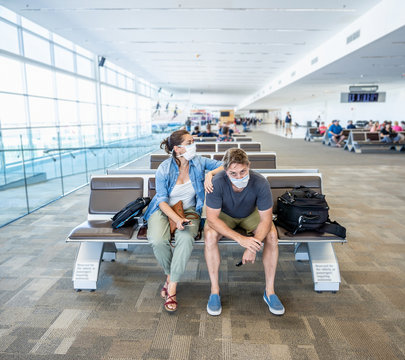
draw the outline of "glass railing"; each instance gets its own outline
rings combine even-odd
[[[96,174],[105,174],[107,169],[120,167],[158,149],[160,141],[170,133],[151,134],[145,138],[113,142],[107,146],[40,148],[25,148],[22,141],[18,147],[11,149],[0,150],[0,227],[34,211],[43,206],[72,192],[88,183],[91,175]],[[8,164],[5,159],[16,159]]]

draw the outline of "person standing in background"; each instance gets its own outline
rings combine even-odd
[[[319,128],[321,121],[321,119],[319,115],[318,115],[317,119],[314,120],[316,121],[314,121],[316,125],[317,128]]]
[[[287,135],[290,134],[292,138],[292,132],[291,127],[292,121],[292,117],[290,113],[291,112],[287,112],[287,114],[285,120],[285,125],[286,131],[285,136],[289,136]]]

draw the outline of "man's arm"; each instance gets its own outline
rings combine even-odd
[[[214,209],[207,206],[206,208],[207,220],[209,226],[217,232],[222,235],[239,243],[243,247],[250,250],[254,253],[261,250],[261,241],[260,241],[254,237],[246,237],[229,228],[219,217],[221,209]]]

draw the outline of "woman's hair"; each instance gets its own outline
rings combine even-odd
[[[177,158],[174,150],[173,152],[174,146],[180,146],[183,141],[183,139],[184,135],[189,134],[189,132],[185,130],[179,130],[175,131],[168,137],[163,140],[160,145],[160,148],[165,150],[167,153],[172,155],[178,166],[180,166],[180,162]]]
[[[395,121],[394,124],[396,126],[400,125],[399,124],[398,121]]]
[[[199,126],[198,125],[194,127],[194,131],[200,132],[199,131]]]
[[[250,163],[247,155],[244,150],[237,148],[232,148],[227,150],[222,160],[224,169],[226,170],[233,164],[240,164],[249,165]]]
[[[224,135],[228,135],[229,133],[229,127],[228,126],[224,126],[222,130],[222,134]]]

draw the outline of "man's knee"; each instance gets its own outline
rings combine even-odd
[[[267,236],[266,235],[265,241],[267,245],[273,247],[277,247],[278,245],[278,238],[277,231],[274,224],[273,225],[270,231]]]
[[[217,245],[219,238],[219,234],[213,229],[206,225],[204,229],[204,242],[206,247],[209,248],[217,246]]]

